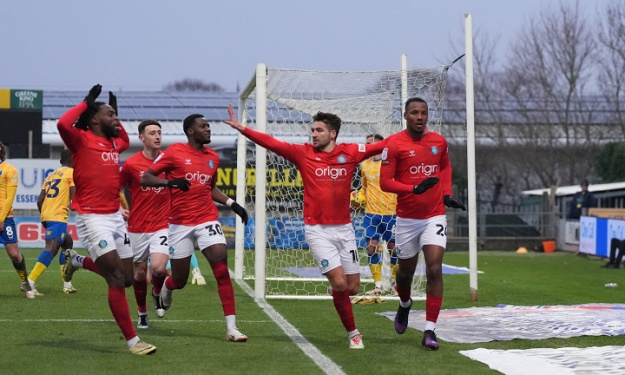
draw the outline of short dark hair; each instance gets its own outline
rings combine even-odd
[[[88,106],[86,110],[80,115],[74,127],[88,131],[90,122],[103,104],[104,105],[107,103],[101,102],[95,102],[93,106]]]
[[[63,149],[60,154],[60,163],[64,165],[68,164],[71,160],[71,151],[70,151],[67,149]]]
[[[420,102],[425,104],[428,108],[429,110],[429,107],[426,101],[423,99],[419,97],[412,97],[407,100],[405,104],[405,112],[409,111],[408,110],[409,105],[413,102]]]
[[[589,185],[589,184],[588,180],[585,179],[581,181],[580,186],[584,186],[588,187]]]
[[[0,161],[4,161],[6,157],[6,148],[2,142],[0,140]]]
[[[191,114],[184,119],[183,124],[183,131],[185,134],[186,135],[187,134],[187,130],[190,128],[197,118],[202,118],[205,116],[201,114]]]
[[[371,134],[367,135],[365,139],[372,137],[377,141],[381,141],[385,138],[383,136],[377,133],[373,134]]]
[[[313,117],[313,121],[317,122],[322,122],[326,124],[330,130],[336,130],[336,136],[338,137],[341,125],[341,119],[337,115],[330,113],[317,112]]]
[[[160,128],[162,128],[159,122],[155,120],[149,119],[139,122],[138,129],[139,134],[142,134],[147,126],[151,125],[155,125],[159,127]]]

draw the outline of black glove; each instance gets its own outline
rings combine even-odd
[[[240,205],[236,202],[232,202],[231,208],[237,215],[241,217],[243,224],[246,225],[248,221],[248,212]]]
[[[109,104],[113,109],[117,115],[119,115],[117,105],[117,97],[112,93],[114,92],[109,91]]]
[[[414,194],[421,194],[423,193],[435,185],[439,182],[439,178],[437,177],[429,177],[421,182],[419,185],[414,186],[413,191]]]
[[[102,90],[102,86],[99,84],[97,84],[92,87],[87,95],[84,99],[85,103],[86,102],[89,107],[93,107],[95,104],[95,102]]]
[[[185,192],[189,190],[190,182],[187,180],[183,178],[180,178],[176,179],[168,180],[167,187],[180,189],[180,190]]]
[[[460,202],[456,200],[450,195],[446,195],[445,197],[444,195],[444,204],[446,207],[453,208],[459,208],[463,210],[464,211],[466,211],[466,207]]]

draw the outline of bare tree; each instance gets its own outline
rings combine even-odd
[[[223,87],[216,83],[210,82],[205,82],[199,79],[186,78],[181,80],[172,82],[164,86],[164,90],[167,91],[179,92],[184,91],[191,91],[214,92],[221,92],[225,91]]]
[[[530,169],[543,186],[549,186],[560,181],[571,184],[588,175],[593,168],[592,157],[580,157],[579,148],[593,152],[596,148],[591,125],[594,108],[583,98],[588,93],[586,89],[592,78],[592,56],[596,45],[588,21],[581,15],[578,4],[568,5],[561,3],[556,11],[545,10],[537,17],[532,19],[514,44],[504,69],[503,82],[506,98],[515,104],[514,122],[526,126],[516,126],[516,138],[525,144],[526,148],[521,161]]]
[[[625,4],[621,1],[616,1],[606,7],[604,15],[605,19],[598,22],[600,26],[598,33],[598,37],[600,49],[596,61],[600,68],[598,79],[598,83],[599,89],[605,101],[605,112],[610,114],[610,116],[606,116],[605,121],[617,124],[622,137],[625,133],[625,15]]]

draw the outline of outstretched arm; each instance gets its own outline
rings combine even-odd
[[[230,119],[224,121],[224,122],[240,132],[246,137],[255,143],[275,153],[280,155],[293,162],[297,162],[298,156],[295,148],[292,144],[278,140],[267,134],[252,130],[239,123],[234,113],[232,105],[229,103],[228,110]]]

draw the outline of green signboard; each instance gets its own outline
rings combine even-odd
[[[10,89],[10,109],[19,110],[42,110],[43,98],[43,90],[24,90]]]

